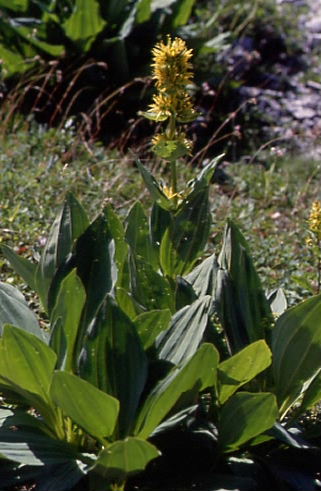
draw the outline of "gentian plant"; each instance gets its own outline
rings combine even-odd
[[[275,323],[272,314],[274,299],[265,295],[244,238],[233,222],[227,222],[220,254],[201,259],[208,241],[211,222],[209,187],[218,159],[214,159],[182,190],[177,189],[177,170],[181,159],[191,151],[191,143],[180,125],[194,119],[196,114],[186,87],[192,79],[190,53],[183,40],[169,38],[155,46],[153,66],[157,92],[145,116],[166,125],[152,140],[153,150],[170,164],[171,178],[167,185],[160,183],[138,160],[137,165],[153,198],[153,205],[149,218],[139,201],[132,208],[123,222],[109,203],[92,222],[74,195],[69,194],[53,225],[39,260],[31,262],[4,245],[0,249],[16,271],[39,296],[48,324],[43,330],[20,292],[10,285],[0,283],[0,389],[3,397],[0,412],[0,461],[2,487],[34,482],[39,490],[58,489],[62,491],[75,488],[93,491],[123,490],[132,476],[143,472],[146,467],[166,457],[170,441],[182,449],[181,438],[193,445],[203,442],[210,453],[208,473],[223,456],[240,451],[248,444],[253,447],[263,442],[278,438],[288,445],[299,446],[299,442],[282,423],[294,407],[304,410],[321,398],[320,380],[321,338],[321,304],[319,295],[281,314]],[[175,450],[175,463],[186,454]]]

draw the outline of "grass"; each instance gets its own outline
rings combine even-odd
[[[95,216],[107,201],[111,201],[120,214],[125,215],[136,199],[141,199],[148,205],[149,199],[140,176],[135,167],[135,156],[131,154],[124,155],[97,145],[89,145],[78,139],[70,127],[60,131],[30,124],[28,128],[6,137],[2,142],[2,150],[0,158],[0,216],[1,220],[0,241],[14,247],[17,252],[25,256],[36,256],[44,245],[49,228],[63,201],[66,193],[71,190],[85,206],[91,217]],[[227,218],[236,220],[248,241],[257,268],[264,286],[269,291],[279,287],[285,289],[290,305],[316,292],[317,273],[314,257],[305,244],[306,222],[312,201],[319,198],[319,163],[310,161],[271,149],[260,155],[260,163],[223,163],[223,168],[229,177],[224,185],[212,184],[212,197],[213,227],[209,250],[219,250],[222,232]],[[19,279],[14,275],[4,259],[0,259],[0,279],[24,288]],[[192,177],[195,171],[182,162],[180,173],[181,184]],[[151,165],[156,173],[164,172],[154,160]]]

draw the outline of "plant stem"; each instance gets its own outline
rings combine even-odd
[[[318,271],[317,289],[317,294],[320,293],[321,283],[321,254],[320,256],[321,249],[321,245],[319,240],[318,247],[318,267],[317,265]]]
[[[171,167],[171,185],[172,193],[175,194],[177,193],[177,179],[176,164],[176,160],[172,160],[170,161]]]
[[[175,158],[170,160],[171,170],[171,190],[174,195],[177,193],[177,177],[176,166],[176,162]],[[169,119],[167,131],[169,140],[173,140],[175,139],[176,129],[176,122],[175,115],[172,114]],[[176,205],[177,203],[177,196],[174,196],[173,200]]]

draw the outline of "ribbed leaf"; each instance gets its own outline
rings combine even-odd
[[[188,274],[185,278],[192,286],[196,294],[200,297],[206,295],[211,295],[214,293],[216,285],[218,269],[219,269],[218,263],[215,255],[213,254],[204,260]]]
[[[143,470],[150,461],[158,457],[160,453],[155,446],[148,442],[134,437],[129,437],[124,440],[115,442],[113,443],[101,452],[96,462],[95,467],[103,467],[105,471],[105,475],[110,479],[122,481],[128,476]]]
[[[138,316],[134,319],[134,323],[138,334],[145,351],[153,345],[158,335],[169,327],[169,323],[171,319],[171,314],[170,310],[166,309],[164,310],[156,310],[143,313]]]
[[[146,186],[155,202],[161,207],[169,211],[175,209],[175,206],[172,200],[168,199],[164,193],[156,180],[153,176],[143,165],[138,159],[136,163],[139,170],[142,176]]]
[[[37,265],[24,257],[17,254],[9,247],[3,244],[1,247],[1,251],[12,267],[18,275],[22,277],[22,278],[28,285],[31,289],[35,291],[36,287],[35,276]]]
[[[185,362],[193,356],[202,342],[209,319],[209,312],[212,300],[210,296],[206,296],[183,308],[174,315],[170,327],[159,335],[156,344],[159,358],[170,362],[176,365]]]
[[[259,373],[266,369],[271,363],[271,352],[264,340],[260,340],[251,344],[236,354],[229,358],[219,364],[218,371],[219,397],[219,402],[222,404],[240,387],[251,380]]]
[[[84,288],[74,269],[62,282],[57,298],[56,303],[52,311],[50,320],[51,322],[50,345],[57,355],[57,367],[68,371],[72,371],[75,365],[74,354],[76,340],[83,307],[85,302],[86,297]]]
[[[232,452],[251,439],[269,429],[273,426],[278,416],[278,409],[274,395],[270,393],[256,393],[240,392],[231,397],[223,407],[220,412],[220,416],[218,428],[219,432],[219,444],[224,452]]]
[[[119,273],[123,269],[124,263],[128,253],[128,245],[125,239],[125,233],[123,225],[117,214],[114,211],[111,205],[107,205],[104,210],[104,214],[107,222],[110,233],[115,243],[115,259]]]
[[[158,263],[155,250],[154,249],[151,242],[148,223],[143,207],[140,202],[136,202],[130,211],[126,219],[126,239],[132,250],[136,255],[141,257],[150,264],[157,270],[158,268]]]
[[[182,26],[186,24],[190,17],[193,6],[195,2],[195,0],[181,0],[177,2],[176,7],[174,10],[172,24],[174,29],[180,26]]]
[[[284,415],[294,402],[305,392],[312,381],[320,373],[321,367],[321,295],[317,295],[287,310],[283,315],[279,317],[273,330],[272,336],[273,370],[276,387],[276,392],[280,408],[281,414]]]
[[[29,0],[1,0],[0,3],[0,7],[7,8],[9,8],[14,11],[23,13],[24,12],[27,10],[29,2]]]
[[[151,0],[138,0],[137,4],[136,15],[136,21],[137,23],[141,23],[145,22],[149,20],[151,15]]]
[[[42,253],[40,261],[37,269],[36,278],[37,291],[42,301],[44,307],[47,308],[48,304],[48,294],[51,283],[54,276],[59,267],[64,263],[71,252],[75,241],[84,231],[89,225],[88,219],[83,209],[73,195],[69,194],[60,213],[57,217],[53,224],[45,247]]]
[[[73,447],[64,442],[50,438],[49,436],[42,434],[38,431],[29,429],[22,429],[14,430],[5,428],[0,430],[0,454],[9,459],[26,465],[39,466],[62,463],[75,460],[79,457]]]
[[[179,368],[175,368],[162,380],[151,391],[141,409],[137,419],[135,434],[142,438],[147,438],[161,422],[175,405],[181,396],[185,394],[184,405],[189,406],[194,402],[194,398],[198,392],[208,387],[213,386],[216,382],[216,373],[219,356],[217,351],[213,345],[204,343],[189,361]]]
[[[117,278],[117,267],[115,261],[115,244],[109,228],[106,215],[103,213],[88,227],[83,235],[78,239],[75,249],[75,264],[77,268],[77,273],[85,287],[87,299],[82,322],[82,328],[84,332],[96,313],[101,303],[104,299],[107,293],[113,293]]]
[[[101,391],[88,382],[70,373],[61,371],[56,371],[53,376],[50,394],[55,403],[76,423],[85,430],[84,431],[100,440],[110,437],[114,431],[117,420],[119,409],[119,403],[117,399]]]
[[[49,388],[53,371],[56,363],[56,355],[47,345],[34,335],[15,327],[6,325],[4,328],[0,346],[0,382],[4,381],[9,387],[12,386],[12,390],[19,392],[23,394],[29,393],[37,396],[34,401],[37,408],[37,402],[39,399],[43,402],[45,406],[51,404],[49,396]],[[21,387],[22,392],[18,391]]]
[[[130,320],[120,309],[111,297],[107,296],[97,314],[90,325],[85,338],[81,354],[80,371],[81,376],[105,392],[117,398],[120,403],[119,426],[118,432],[122,436],[128,434],[133,423],[141,395],[147,379],[147,360],[134,324]]]
[[[173,313],[175,310],[175,298],[168,281],[165,277],[156,272],[152,266],[141,258],[131,254],[130,257],[130,288],[132,296],[139,310],[142,311],[160,309],[160,310],[169,308]]]
[[[189,273],[192,269],[197,259],[203,251],[208,239],[211,220],[208,198],[208,187],[206,186],[199,191],[194,191],[183,201],[178,210],[173,216],[171,222],[162,238],[160,249],[160,261],[162,269],[167,276],[174,277],[179,275],[183,276]]]
[[[22,294],[15,288],[11,285],[0,282],[0,335],[5,324],[11,324],[35,335],[41,339],[44,339],[43,333],[39,325],[36,317],[30,309]]]
[[[157,204],[157,202],[154,202],[152,208],[150,218],[150,231],[151,239],[153,246],[159,255],[160,246],[163,236],[171,221],[171,213],[162,207]]]
[[[313,380],[305,392],[304,395],[300,408],[300,412],[305,412],[303,411],[312,408],[321,401],[321,373],[319,373]]]
[[[262,338],[269,342],[272,318],[271,311],[249,253],[247,243],[235,224],[229,221],[225,230],[223,245],[218,260],[220,266],[224,271],[218,275],[216,298],[216,306],[232,352],[237,352],[248,344]]]
[[[95,0],[76,0],[73,12],[72,14],[63,25],[66,36],[80,46],[83,51],[88,51],[96,37],[102,31],[106,24],[101,15],[99,3]]]

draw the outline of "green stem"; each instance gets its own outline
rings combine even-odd
[[[177,194],[177,177],[176,164],[176,160],[172,159],[170,160],[171,170],[171,190],[173,194]],[[172,114],[169,119],[167,131],[169,140],[173,140],[175,139],[176,131],[176,119],[174,115]],[[176,195],[173,199],[174,203],[177,204],[177,197]]]
[[[177,192],[177,179],[176,164],[176,160],[172,160],[170,161],[171,167],[171,189],[173,194],[176,194]]]
[[[317,265],[318,271],[317,290],[317,294],[320,293],[321,283],[321,258],[320,253],[321,247],[320,242],[319,240],[318,249],[318,267]]]

